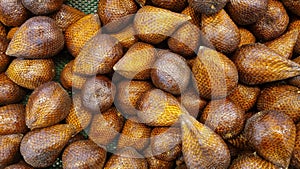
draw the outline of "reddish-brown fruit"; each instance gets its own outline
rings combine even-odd
[[[289,23],[288,30],[296,30],[300,31],[300,25],[300,20],[294,20],[296,21],[292,21]],[[294,53],[296,54],[300,54],[300,32],[299,33],[298,38],[294,47]]]
[[[278,111],[274,111],[270,110],[271,111],[262,111],[257,113],[247,120],[245,128],[245,134],[248,141],[250,145],[254,148],[257,153],[265,159],[280,167],[287,168],[289,165],[295,143],[296,132],[296,128],[294,123],[292,119],[287,115]]]
[[[98,32],[101,33],[101,23],[98,15],[96,14],[90,14],[83,17],[72,24],[67,28],[66,29],[65,34],[66,46],[69,52],[75,57],[77,57],[84,46],[91,38],[95,36]]]
[[[0,151],[0,167],[3,168],[8,165],[12,163],[18,159],[19,155],[20,144],[23,136],[23,134],[13,134],[9,135],[0,135],[0,146],[1,144]]]
[[[238,46],[239,47],[240,47],[247,44],[255,43],[256,41],[256,39],[254,35],[248,30],[244,28],[239,27],[239,31],[241,36],[241,40]]]
[[[200,16],[202,16],[195,12],[195,11],[192,7],[188,6],[180,13],[186,15],[191,17],[191,18],[188,22],[192,23],[193,24],[199,28],[200,29],[201,20]]]
[[[217,13],[213,15],[202,15],[201,17],[201,21],[202,23],[201,30],[203,34],[203,42],[208,46],[214,47],[217,51],[219,51],[223,53],[230,53],[236,50],[240,42],[241,38],[238,27],[237,26],[231,19],[227,13],[223,9]]]
[[[113,67],[117,62],[123,55],[123,48],[122,46],[117,39],[111,36],[106,34],[102,34],[98,33],[98,34],[94,36],[91,40],[88,41],[82,49],[78,56],[75,59],[73,70],[76,73],[84,75],[88,75],[105,74],[111,72],[113,69]]]
[[[299,122],[296,126],[296,134],[295,145],[292,156],[290,165],[296,168],[300,168],[300,124]]]
[[[300,107],[300,100],[299,102],[300,94],[300,89],[296,87],[288,85],[276,85],[278,86],[273,86],[264,88],[261,92],[259,98],[258,96],[257,104],[257,108],[259,111],[268,110],[276,110],[286,114],[289,116],[296,122],[300,120],[300,111],[299,113]]]
[[[1,23],[0,24],[0,36],[5,37],[6,37],[7,33],[6,31],[6,27]]]
[[[237,86],[238,82],[238,73],[236,68],[234,64],[231,60],[221,53],[209,48],[201,46],[198,52],[197,57],[194,61],[192,68],[193,75],[195,79],[195,87],[197,87],[199,91],[200,96],[206,99],[213,99],[224,98]]]
[[[243,131],[242,133],[241,133],[233,138],[227,139],[226,141],[230,143],[233,146],[240,150],[252,150],[254,149],[250,146],[249,145],[248,141]]]
[[[194,117],[187,115],[182,115],[180,121],[181,125],[182,141],[182,151],[184,158],[185,162],[189,168],[211,168],[220,169],[227,168],[230,163],[230,153],[228,148],[226,144],[221,137],[214,132],[208,127],[203,124],[198,122]]]
[[[85,136],[81,133],[79,133],[73,136],[71,137],[73,138],[70,138],[66,146],[67,146],[73,143],[74,142],[82,140],[86,140]]]
[[[114,107],[112,107],[105,112],[101,114],[97,114],[93,116],[89,133],[89,138],[97,144],[106,145],[110,144],[121,132],[124,124],[125,119],[124,118],[118,110]]]
[[[33,167],[23,161],[20,161],[20,162],[13,164],[10,165],[4,168],[5,169],[35,169]]]
[[[300,88],[300,76],[295,76],[297,77],[294,77],[290,79],[288,79],[288,83],[297,87]],[[299,56],[293,60],[295,62],[299,64],[300,64],[300,56]]]
[[[148,165],[149,169],[172,169],[174,166],[174,161],[166,161],[160,160],[154,157],[153,153],[152,152],[151,147],[149,147],[145,149],[143,153],[148,163]]]
[[[259,168],[264,169],[279,169],[279,167],[266,160],[262,159],[262,158],[255,154],[246,153],[241,155],[236,159],[234,160],[229,168],[230,169],[255,169]]]
[[[22,0],[4,0],[0,1],[0,20],[4,25],[9,26],[19,26],[25,22],[29,17],[30,13],[23,5],[21,1]]]
[[[53,126],[34,130],[27,133],[23,138],[21,142],[20,151],[26,163],[27,163],[36,168],[39,168],[51,166],[59,156],[62,150],[68,142],[74,133],[74,129],[73,126],[66,124],[59,124]]]
[[[155,6],[166,9],[176,12],[181,12],[187,5],[187,0],[151,0],[152,4]]]
[[[299,16],[300,16],[300,9],[299,11],[300,7],[300,2],[296,0],[282,0],[283,3],[288,10],[289,10],[293,13]]]
[[[126,27],[119,32],[112,34],[110,35],[112,36],[119,40],[119,41],[124,48],[124,49],[128,50],[131,46],[138,42],[138,38],[134,29],[133,25],[131,23],[130,25]]]
[[[54,20],[48,17],[44,16],[37,16],[29,19],[22,25],[14,35],[6,51],[6,54],[12,56],[26,58],[48,58],[56,55],[63,49],[64,45],[64,36],[60,28],[56,24]]]
[[[86,82],[87,79],[88,78],[80,75],[78,75],[73,72],[74,60],[71,60],[70,62],[66,64],[61,72],[60,77],[60,81],[65,89],[70,90],[73,88],[77,89],[81,89],[85,82]]]
[[[82,168],[103,168],[104,165],[106,160],[106,151],[104,147],[100,146],[89,140],[82,140],[73,143],[68,146],[64,151],[62,156],[62,160],[63,168],[67,169]]]
[[[12,59],[12,58],[6,55],[5,52],[7,49],[9,42],[5,37],[0,37],[0,73],[5,72],[10,63]]]
[[[282,3],[278,0],[269,0],[267,10],[263,16],[254,23],[251,27],[252,32],[256,37],[257,38],[266,41],[268,41],[276,38],[283,34],[287,27],[289,22],[289,17]]]
[[[134,21],[134,26],[137,34],[140,39],[145,42],[153,44],[158,44],[162,42],[163,41],[175,31],[179,26],[188,21],[191,17],[186,15],[173,12],[169,10],[155,7],[151,6],[146,6],[140,9],[139,9],[135,16]]]
[[[28,100],[26,107],[26,125],[32,130],[34,129],[48,127],[56,124],[66,118],[69,113],[71,105],[71,99],[68,94],[66,90],[57,82],[52,81],[41,85],[33,91]]]
[[[214,14],[223,9],[229,0],[200,0],[202,1],[196,0],[188,0],[189,4],[196,12],[201,13],[208,15],[210,15]]]
[[[25,109],[24,105],[20,104],[11,104],[9,105],[0,107],[0,119],[2,119],[0,122],[0,135],[14,134],[21,133],[26,133],[27,129],[25,121]]]
[[[1,73],[0,76],[0,105],[5,105],[9,104],[16,103],[20,102],[25,96],[26,95],[26,91],[21,87],[16,84],[12,81],[3,73]]]
[[[49,14],[56,11],[60,9],[63,3],[63,0],[45,0],[41,1],[31,0],[22,0],[22,3],[24,6],[26,8],[34,14],[37,15],[44,15]]]
[[[19,27],[15,27],[11,28],[7,34],[6,38],[11,41],[16,32],[18,31]]]
[[[233,58],[234,61],[239,73],[239,81],[244,83],[250,85],[260,84],[270,82],[281,80],[300,75],[300,65],[294,62],[283,57],[264,45],[259,43],[254,43],[256,44],[251,44],[245,45],[239,48],[235,54]]]

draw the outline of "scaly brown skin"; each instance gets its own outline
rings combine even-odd
[[[23,137],[23,134],[11,134],[9,135],[0,135],[0,145],[1,143],[0,152],[0,167],[3,168],[7,165],[8,165],[14,162],[18,159],[20,147],[20,144]]]
[[[0,73],[5,72],[10,63],[12,59],[11,57],[5,54],[5,52],[7,49],[9,42],[5,37],[4,35],[4,37],[0,37]]]
[[[23,5],[21,1],[22,0],[2,0],[0,3],[0,20],[4,25],[9,26],[19,26],[23,24],[29,17],[30,13]]]
[[[26,8],[34,14],[37,15],[44,15],[52,13],[60,9],[63,3],[63,0],[45,0],[41,1],[31,0],[22,0],[22,3],[24,6]]]
[[[189,4],[196,12],[201,13],[208,15],[211,15],[216,13],[225,7],[225,6],[229,0],[188,0]]]

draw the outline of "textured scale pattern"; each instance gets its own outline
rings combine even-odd
[[[241,155],[236,159],[234,160],[229,168],[230,169],[255,169],[259,168],[264,169],[279,169],[279,167],[263,159],[257,155],[255,154],[246,153]]]
[[[295,29],[299,31],[300,31],[300,20],[296,20],[294,21],[289,24],[288,30],[295,30]],[[294,47],[294,50],[295,54],[300,54],[300,34],[299,32],[298,38]]]
[[[229,0],[204,0],[198,1],[200,0],[188,0],[190,6],[198,13],[202,13],[208,15],[212,15],[218,12],[223,9]]]
[[[21,0],[24,7],[33,13],[33,14],[38,15],[44,15],[52,13],[60,9],[62,5],[64,0],[45,0],[41,1],[31,0]]]
[[[130,24],[119,32],[112,34],[110,35],[112,36],[119,40],[119,41],[124,48],[127,49],[128,49],[133,45],[138,42],[138,38],[136,34],[135,30],[132,24]]]
[[[148,163],[149,169],[155,169],[159,168],[168,169],[172,169],[174,165],[174,161],[166,161],[160,160],[154,157],[152,152],[151,147],[147,147],[149,148],[145,149],[143,153]]]
[[[21,0],[1,0],[0,3],[0,20],[4,25],[9,26],[19,26],[25,22],[29,17],[30,13],[22,4]]]
[[[225,140],[235,147],[242,150],[250,150],[254,149],[250,146],[249,145],[248,141],[244,133],[243,132],[241,133],[237,136],[233,138]]]
[[[180,12],[186,7],[188,3],[187,4],[187,0],[151,0],[152,4],[155,6],[166,9],[176,12]]]
[[[239,31],[241,36],[241,39],[239,44],[238,47],[240,47],[247,44],[255,43],[256,41],[256,39],[254,35],[248,30],[244,28],[239,27]]]
[[[282,1],[286,8],[292,12],[293,13],[299,16],[300,16],[300,10],[299,12],[300,6],[300,2],[296,0],[282,0]]]
[[[6,34],[6,29],[4,25],[1,23],[0,26],[0,36],[1,36],[5,37],[7,33]]]
[[[9,65],[12,59],[10,58],[12,57],[7,56],[5,53],[5,52],[7,49],[9,42],[5,37],[6,36],[1,37],[0,35],[0,73],[5,72],[5,71]]]
[[[288,83],[297,87],[300,88],[300,76],[295,76],[297,77],[294,77],[288,80]],[[293,59],[293,61],[299,64],[300,64],[300,56],[296,57],[298,58]]]
[[[88,14],[92,13],[96,13],[97,12],[97,8],[98,0],[79,0],[81,1],[75,0],[67,0],[67,4],[69,4],[69,5],[79,9],[85,13]]]
[[[22,141],[23,134],[11,134],[9,135],[0,135],[0,146],[1,144],[0,153],[0,167],[3,168],[9,164],[10,164],[16,160],[18,156],[20,147],[21,139]]]
[[[6,38],[9,40],[12,40],[13,37],[16,32],[18,31],[19,27],[15,27],[11,28],[7,34]]]
[[[300,166],[300,123],[297,123],[296,126],[296,134],[295,145],[292,156],[290,165],[296,168],[299,168]]]
[[[195,11],[192,7],[188,6],[180,13],[186,15],[191,17],[191,18],[188,22],[192,23],[193,24],[199,28],[200,28],[201,20],[201,18]]]
[[[5,167],[5,169],[35,169],[33,167],[23,161],[21,161],[19,162],[14,164],[8,165],[10,166]]]

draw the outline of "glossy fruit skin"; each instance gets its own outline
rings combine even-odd
[[[211,15],[216,13],[225,7],[225,6],[229,0],[201,0],[203,1],[195,0],[188,0],[189,4],[196,12],[201,13],[208,15]]]
[[[8,135],[0,135],[0,142],[1,146],[0,151],[1,152],[0,157],[0,167],[3,168],[8,165],[16,161],[20,156],[19,152],[21,140],[22,140],[23,134],[12,134]]]
[[[300,12],[299,10],[300,6],[300,2],[299,1],[291,0],[282,0],[282,1],[286,8],[292,12],[293,13],[299,16],[300,16]]]
[[[239,27],[239,31],[241,36],[241,40],[238,46],[239,47],[241,47],[243,45],[254,43],[256,42],[256,39],[254,35],[248,30],[244,28]]]
[[[234,160],[230,166],[229,169],[237,169],[256,168],[273,169],[278,169],[280,168],[270,162],[267,161],[258,156],[258,155],[246,153],[247,154],[243,154]]]
[[[2,0],[0,3],[0,20],[4,25],[9,26],[19,26],[25,22],[29,17],[30,13],[22,4],[21,0]]]
[[[170,11],[181,12],[187,5],[187,0],[151,0],[152,4],[155,6],[161,7],[162,8],[172,10]]]
[[[12,59],[12,58],[6,55],[5,52],[8,46],[9,42],[5,37],[0,37],[0,53],[1,51],[0,56],[0,73],[5,72],[10,63]]]
[[[148,163],[149,168],[152,169],[162,168],[166,169],[170,169],[174,167],[175,163],[174,161],[166,161],[160,160],[154,157],[152,153],[151,147],[150,146],[143,151],[143,155],[144,155]]]
[[[28,0],[22,0],[22,3],[24,6],[25,7],[34,14],[37,15],[42,15],[49,14],[56,11],[60,9],[63,3],[63,0],[46,0],[42,1]]]

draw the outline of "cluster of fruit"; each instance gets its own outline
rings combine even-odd
[[[209,169],[272,168],[300,168],[300,1],[290,0],[103,0],[97,1],[97,12],[87,14],[69,5],[63,0],[0,0],[0,169],[26,168],[47,168],[60,160],[63,168],[110,168],[163,169],[205,168]],[[59,71],[54,60],[68,60]]]

